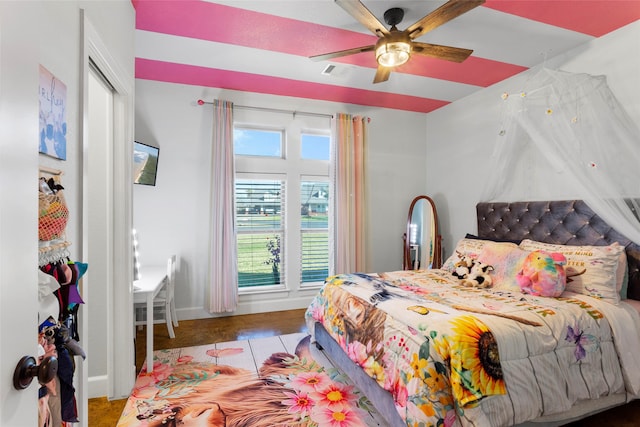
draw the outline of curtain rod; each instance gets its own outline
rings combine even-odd
[[[333,115],[329,114],[325,114],[319,113],[309,112],[290,110],[278,109],[262,107],[254,107],[250,106],[238,105],[234,104],[234,108],[253,110],[280,113],[291,114],[295,117],[296,115],[300,115],[320,117],[333,118]],[[198,105],[213,104],[213,102],[207,102],[200,99],[196,101]]]

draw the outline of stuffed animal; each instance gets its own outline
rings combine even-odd
[[[532,251],[525,259],[521,270],[516,276],[516,280],[519,285],[522,292],[537,296],[554,297],[560,296],[564,290],[566,285],[566,273],[564,267],[566,263],[566,259],[564,255],[560,253],[551,253],[543,251]]]
[[[464,286],[468,287],[487,288],[493,286],[492,279],[490,272],[494,270],[493,266],[489,265],[475,259],[474,262],[470,270],[470,272],[466,277],[462,279],[461,284]]]
[[[492,266],[483,263],[476,259],[458,252],[457,252],[459,259],[454,265],[454,270],[451,274],[460,280],[462,285],[468,287],[473,287],[484,288],[492,286],[492,279],[489,273],[494,270]]]
[[[459,252],[457,252],[459,259],[454,265],[454,270],[452,273],[453,276],[459,279],[463,279],[468,276],[474,263],[474,259],[468,256],[464,255]]]

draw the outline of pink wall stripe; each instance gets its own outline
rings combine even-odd
[[[330,101],[426,113],[434,110],[450,103],[446,101],[345,87],[324,84],[310,83],[296,80],[194,66],[137,58],[135,64],[136,78],[142,79],[243,91]]]
[[[341,45],[341,49],[373,44],[378,39],[374,36],[301,21],[208,2],[188,0],[178,1],[147,1],[133,0],[136,11],[136,29],[158,32],[198,39],[238,45],[276,51],[284,53],[306,56],[323,53],[328,46]]]
[[[640,19],[640,2],[636,0],[590,0],[586,1],[546,0],[522,0],[516,1],[488,0],[483,6],[507,13],[597,37],[604,35],[615,29]]]
[[[375,36],[256,12],[207,2],[187,0],[179,1],[149,1],[133,0],[136,11],[136,29],[157,32],[198,39],[238,45],[274,51],[306,57],[319,54],[363,46],[373,45],[378,40]],[[526,70],[526,67],[519,66],[472,56],[460,64],[432,58],[414,56],[410,62],[395,72],[399,72],[485,87]],[[373,55],[369,52],[334,60],[338,62],[356,65],[375,69],[377,65]],[[215,16],[215,20],[211,20],[211,16]]]

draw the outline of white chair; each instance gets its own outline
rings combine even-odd
[[[175,338],[175,334],[173,326],[179,326],[174,300],[176,263],[177,259],[176,255],[172,255],[167,262],[167,275],[165,280],[165,284],[163,288],[154,299],[154,316],[156,312],[155,307],[164,307],[164,319],[158,319],[166,322],[168,331],[170,338]],[[142,313],[142,309],[146,308],[146,303],[135,303],[136,323],[139,327],[146,324],[146,320],[137,314]]]

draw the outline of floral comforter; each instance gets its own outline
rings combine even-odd
[[[314,322],[320,322],[353,361],[381,386],[392,393],[400,417],[409,425],[456,425],[501,426],[513,425],[545,415],[567,411],[575,402],[623,392],[636,396],[640,389],[640,363],[636,356],[640,351],[640,320],[637,312],[624,302],[617,306],[585,296],[570,294],[561,298],[546,298],[502,291],[462,287],[446,270],[420,270],[383,273],[374,275],[344,274],[329,278],[310,305],[306,313],[309,330],[313,331]]]

